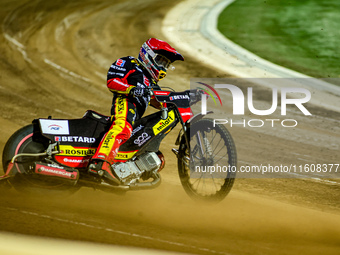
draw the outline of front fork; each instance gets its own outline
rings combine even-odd
[[[177,138],[176,145],[181,143],[179,141],[185,139],[187,144],[186,146],[189,148],[189,156],[185,155],[182,159],[184,164],[188,167],[190,167],[190,164],[194,165],[196,159],[199,161],[201,165],[212,165],[213,163],[213,150],[211,144],[211,143],[204,132],[197,131],[195,135],[193,136],[196,138],[197,144],[192,148],[191,149],[190,142],[190,134],[183,130],[186,128],[182,128],[182,133],[183,134],[178,137],[183,137],[182,139]],[[174,154],[178,157],[179,157],[179,150],[178,150],[174,148],[172,150]]]

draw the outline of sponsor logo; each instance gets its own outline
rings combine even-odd
[[[109,75],[115,76],[119,76],[123,77],[126,76],[122,73],[113,72],[109,71],[108,74]]]
[[[140,72],[143,72],[142,69],[141,70],[138,66],[134,67]]]
[[[111,129],[107,135],[103,143],[102,148],[110,149],[112,146],[112,142],[114,133]]]
[[[151,50],[149,46],[145,43],[142,45],[143,53],[146,53],[151,51]]]
[[[65,170],[59,170],[55,168],[52,168],[43,166],[39,166],[39,169],[38,167],[37,172],[41,174],[52,175],[56,176],[61,177],[75,178],[75,172],[69,172]]]
[[[169,92],[168,92],[164,91],[166,92],[160,91],[154,91],[154,94],[157,95],[161,96],[164,95],[168,95],[171,93]]]
[[[47,164],[47,166],[54,168],[58,168],[64,170],[64,167],[54,164]]]
[[[139,82],[137,82],[137,87],[143,88],[143,90],[146,86],[143,84]]]
[[[79,163],[77,164],[82,163],[88,163],[89,161],[89,159],[75,159],[65,158],[62,160],[66,163]]]
[[[133,156],[137,151],[133,151],[131,152],[120,152],[116,155],[115,159],[118,160],[126,160],[132,158]]]
[[[92,156],[95,154],[96,150],[95,148],[79,148],[71,146],[65,145],[61,145],[60,147],[61,153],[57,155],[60,156],[80,156],[84,157],[87,156]]]
[[[68,135],[69,133],[69,128],[68,121],[66,120],[55,120],[45,119],[41,119],[39,120],[42,132],[42,133],[47,134],[61,134]]]
[[[124,66],[126,61],[121,59],[119,59],[116,61],[116,65],[122,67]]]
[[[112,65],[111,68],[117,70],[122,71],[126,71],[126,68],[119,67],[114,65]]]
[[[177,95],[173,96],[169,97],[169,98],[171,101],[176,100],[181,100],[185,99],[189,100],[191,98],[187,95]]]
[[[190,112],[181,112],[181,114],[180,112],[181,116],[189,116],[194,115]]]
[[[83,143],[87,143],[92,144],[90,143],[95,143],[96,139],[92,137],[88,137],[72,136],[55,136],[55,141],[58,142],[74,142]]]
[[[152,137],[148,134],[144,132],[145,133],[143,133],[134,140],[134,144],[138,145],[140,147],[142,145]]]
[[[127,159],[128,158],[128,154],[117,154],[116,158]]]
[[[168,115],[168,118],[166,120],[162,120],[157,123],[153,128],[154,134],[156,135],[166,128],[172,123],[175,121],[175,116],[173,111],[170,111]]]
[[[145,127],[141,125],[137,126],[139,127],[134,128],[131,134],[131,136],[132,136],[139,131]]]
[[[122,114],[122,113],[124,110],[125,106],[124,101],[122,97],[118,97],[117,106],[117,108],[118,114]]]
[[[58,131],[64,127],[58,125],[52,124],[53,125],[49,125],[48,128],[48,129],[52,131],[53,130]]]
[[[148,78],[147,77],[143,75],[143,82],[146,86],[150,86],[150,82]]]
[[[160,131],[162,130],[170,124],[173,120],[173,118],[169,116],[165,121],[159,123],[160,125],[158,128],[157,126],[157,130]]]

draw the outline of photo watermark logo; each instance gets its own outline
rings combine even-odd
[[[228,102],[232,101],[232,111],[226,108],[223,113],[227,113],[229,118],[224,115],[223,118],[214,118],[214,122],[217,124],[230,124],[230,127],[236,126],[251,127],[251,128],[264,126],[267,121],[273,128],[278,121],[282,127],[296,127],[298,124],[298,120],[291,118],[270,118],[270,116],[277,112],[278,108],[280,108],[280,117],[287,116],[287,106],[295,107],[295,111],[298,109],[304,116],[308,116],[312,115],[305,105],[307,103],[311,100],[311,93],[308,89],[300,87],[273,87],[271,90],[271,97],[268,101],[272,104],[266,109],[257,109],[254,105],[254,87],[252,86],[246,87],[242,86],[245,92],[237,85],[237,81],[221,79],[222,80],[211,79],[210,83],[199,81],[195,81],[190,87],[201,90],[204,92],[201,96],[201,114],[205,116],[208,112],[208,99],[212,99],[214,103],[214,107],[210,110],[214,111],[218,105],[215,99],[219,99],[220,107],[224,107],[222,102]],[[238,118],[236,119],[232,117],[241,117],[246,115],[246,109],[251,114],[258,116],[264,116],[269,117],[264,119],[254,118],[247,120]],[[282,79],[282,82],[285,82],[290,79]]]
[[[192,123],[190,131],[190,177],[199,179],[206,178],[205,182],[197,182],[207,186],[208,180],[212,180],[212,186],[216,185],[215,178],[222,180],[236,176],[243,178],[339,178],[340,168],[339,162],[309,161],[302,162],[292,157],[294,146],[300,139],[304,139],[304,131],[314,120],[311,111],[312,94],[308,86],[309,79],[244,79],[230,78],[218,79],[199,78],[191,80],[191,90],[201,90],[200,99],[195,98],[192,107],[193,113],[204,118]],[[234,144],[234,134],[236,134],[236,147],[240,146],[238,142],[243,143],[241,158],[242,162],[237,160]],[[247,155],[252,155],[252,159],[248,161]],[[265,86],[259,86],[258,83],[265,83]],[[265,158],[266,162],[257,161]],[[310,140],[305,144],[311,144]],[[262,153],[264,157],[259,157]],[[301,123],[301,127],[297,125]]]

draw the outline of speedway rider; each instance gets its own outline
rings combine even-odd
[[[118,59],[110,66],[107,76],[107,86],[113,94],[113,99],[111,111],[111,116],[112,124],[109,130],[103,137],[95,154],[92,158],[89,168],[89,173],[94,174],[98,174],[103,177],[110,183],[116,182],[111,166],[115,161],[116,156],[120,146],[130,138],[135,121],[141,118],[149,104],[156,108],[161,106],[155,99],[150,96],[149,91],[146,87],[151,86],[158,86],[157,83],[166,76],[166,72],[171,63],[177,60],[184,60],[183,56],[179,53],[167,43],[158,39],[151,38],[142,45],[139,54],[138,59],[130,56]]]

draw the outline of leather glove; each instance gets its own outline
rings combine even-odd
[[[148,90],[146,89],[144,89],[140,87],[134,87],[130,90],[129,95],[136,97],[140,97],[147,96],[148,94]]]
[[[205,93],[201,90],[197,89],[193,90],[190,90],[189,94],[190,98],[190,105],[194,104],[201,100],[201,95]]]

